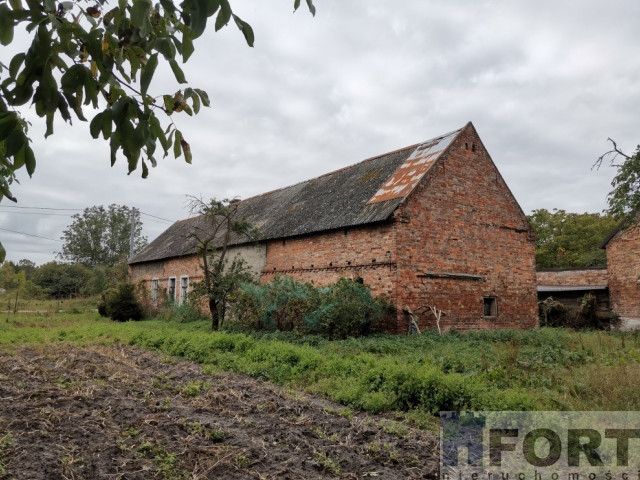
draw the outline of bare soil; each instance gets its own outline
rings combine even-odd
[[[198,364],[127,346],[75,347],[57,344],[43,347],[18,347],[0,352],[0,478],[31,479],[246,479],[385,478],[389,479],[434,478],[437,471],[437,441],[430,433],[415,430],[386,418],[351,412],[331,402],[245,376],[227,373],[204,373]]]

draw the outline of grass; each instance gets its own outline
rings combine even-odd
[[[576,332],[561,329],[515,330],[439,334],[431,332],[409,337],[381,335],[366,338],[329,341],[317,336],[300,337],[289,333],[244,333],[209,332],[209,322],[178,323],[154,320],[122,323],[110,322],[89,309],[80,313],[0,314],[0,349],[10,350],[14,344],[68,342],[81,345],[127,343],[196,361],[212,371],[226,370],[242,373],[327,397],[340,402],[350,409],[365,410],[376,413],[390,411],[401,412],[398,419],[407,418],[417,425],[430,426],[432,415],[441,410],[640,410],[640,398],[635,393],[640,380],[640,339],[636,333]],[[184,385],[182,395],[195,396],[208,387],[203,384]]]

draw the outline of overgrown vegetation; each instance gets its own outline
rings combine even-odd
[[[293,331],[298,333],[319,334],[332,339],[343,339],[369,334],[389,307],[384,300],[373,299],[368,288],[356,280],[343,278],[334,284],[327,287],[316,287],[309,283],[302,283],[285,276],[276,276],[272,282],[261,284],[244,284],[231,299],[232,309],[232,323],[250,330]]]
[[[98,312],[103,316],[111,318],[112,320],[122,322],[130,320],[141,320],[145,313],[141,304],[138,300],[134,286],[130,283],[122,282],[117,285],[103,294],[102,299],[98,305]]]
[[[411,336],[380,335],[331,341],[318,335],[300,335],[293,332],[260,331],[252,334],[211,332],[208,320],[183,323],[159,320],[119,323],[103,320],[95,313],[62,314],[51,313],[39,315],[9,314],[0,317],[0,345],[63,342],[86,344],[124,342],[201,362],[207,369],[235,371],[337,400],[348,407],[373,412],[396,411],[418,424],[429,425],[433,414],[442,409],[483,409],[540,410],[549,409],[640,410],[640,400],[636,393],[640,375],[640,339],[639,334],[589,331],[575,332],[560,328],[517,331],[512,330],[438,334],[434,330]]]
[[[583,296],[578,298],[573,305],[563,303],[550,296],[543,300],[538,302],[539,314],[541,326],[570,328],[578,330],[588,329],[605,330],[610,330],[616,327],[619,322],[619,318],[611,312],[606,318],[598,313],[598,307],[597,298],[591,293],[587,293]]]
[[[259,238],[259,231],[252,224],[239,214],[238,209],[239,199],[212,199],[207,202],[197,197],[190,197],[190,212],[199,216],[200,224],[191,231],[190,236],[197,241],[197,251],[200,261],[203,279],[193,285],[191,294],[193,298],[204,299],[209,308],[211,319],[211,329],[216,330],[223,325],[226,317],[226,311],[229,297],[239,288],[242,283],[255,281],[255,275],[243,258],[238,255],[234,255],[229,252],[232,238],[248,240]]]

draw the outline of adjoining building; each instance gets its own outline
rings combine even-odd
[[[342,277],[357,278],[370,287],[374,296],[385,296],[394,304],[395,312],[381,328],[391,333],[405,333],[410,321],[404,307],[418,312],[420,328],[433,327],[435,321],[427,307],[432,306],[444,312],[440,325],[445,329],[529,328],[538,326],[535,264],[535,237],[526,217],[490,157],[472,124],[468,123],[463,128],[418,144],[368,159],[356,164],[301,183],[243,200],[238,205],[238,212],[261,230],[261,240],[250,242],[239,238],[232,241],[234,252],[247,259],[262,282],[283,274],[320,285],[334,282]],[[183,299],[191,282],[200,278],[195,239],[189,234],[202,226],[200,217],[177,221],[129,262],[132,280],[143,283],[153,298],[164,292],[178,303]]]
[[[621,320],[620,329],[640,329],[640,227],[637,211],[616,227],[604,240],[600,247],[606,249],[608,281],[611,309]]]
[[[610,318],[611,310],[609,296],[607,267],[589,267],[587,268],[549,269],[542,269],[537,271],[537,286],[538,300],[543,301],[549,297],[561,303],[570,309],[575,308],[585,295],[590,294],[595,297],[597,304],[596,316],[604,321]]]

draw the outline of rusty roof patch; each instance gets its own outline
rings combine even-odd
[[[435,162],[451,143],[460,130],[456,130],[441,137],[436,138],[419,145],[407,159],[406,161],[399,166],[387,180],[368,201],[367,204],[371,204],[394,199],[402,199],[412,192],[413,190]]]

